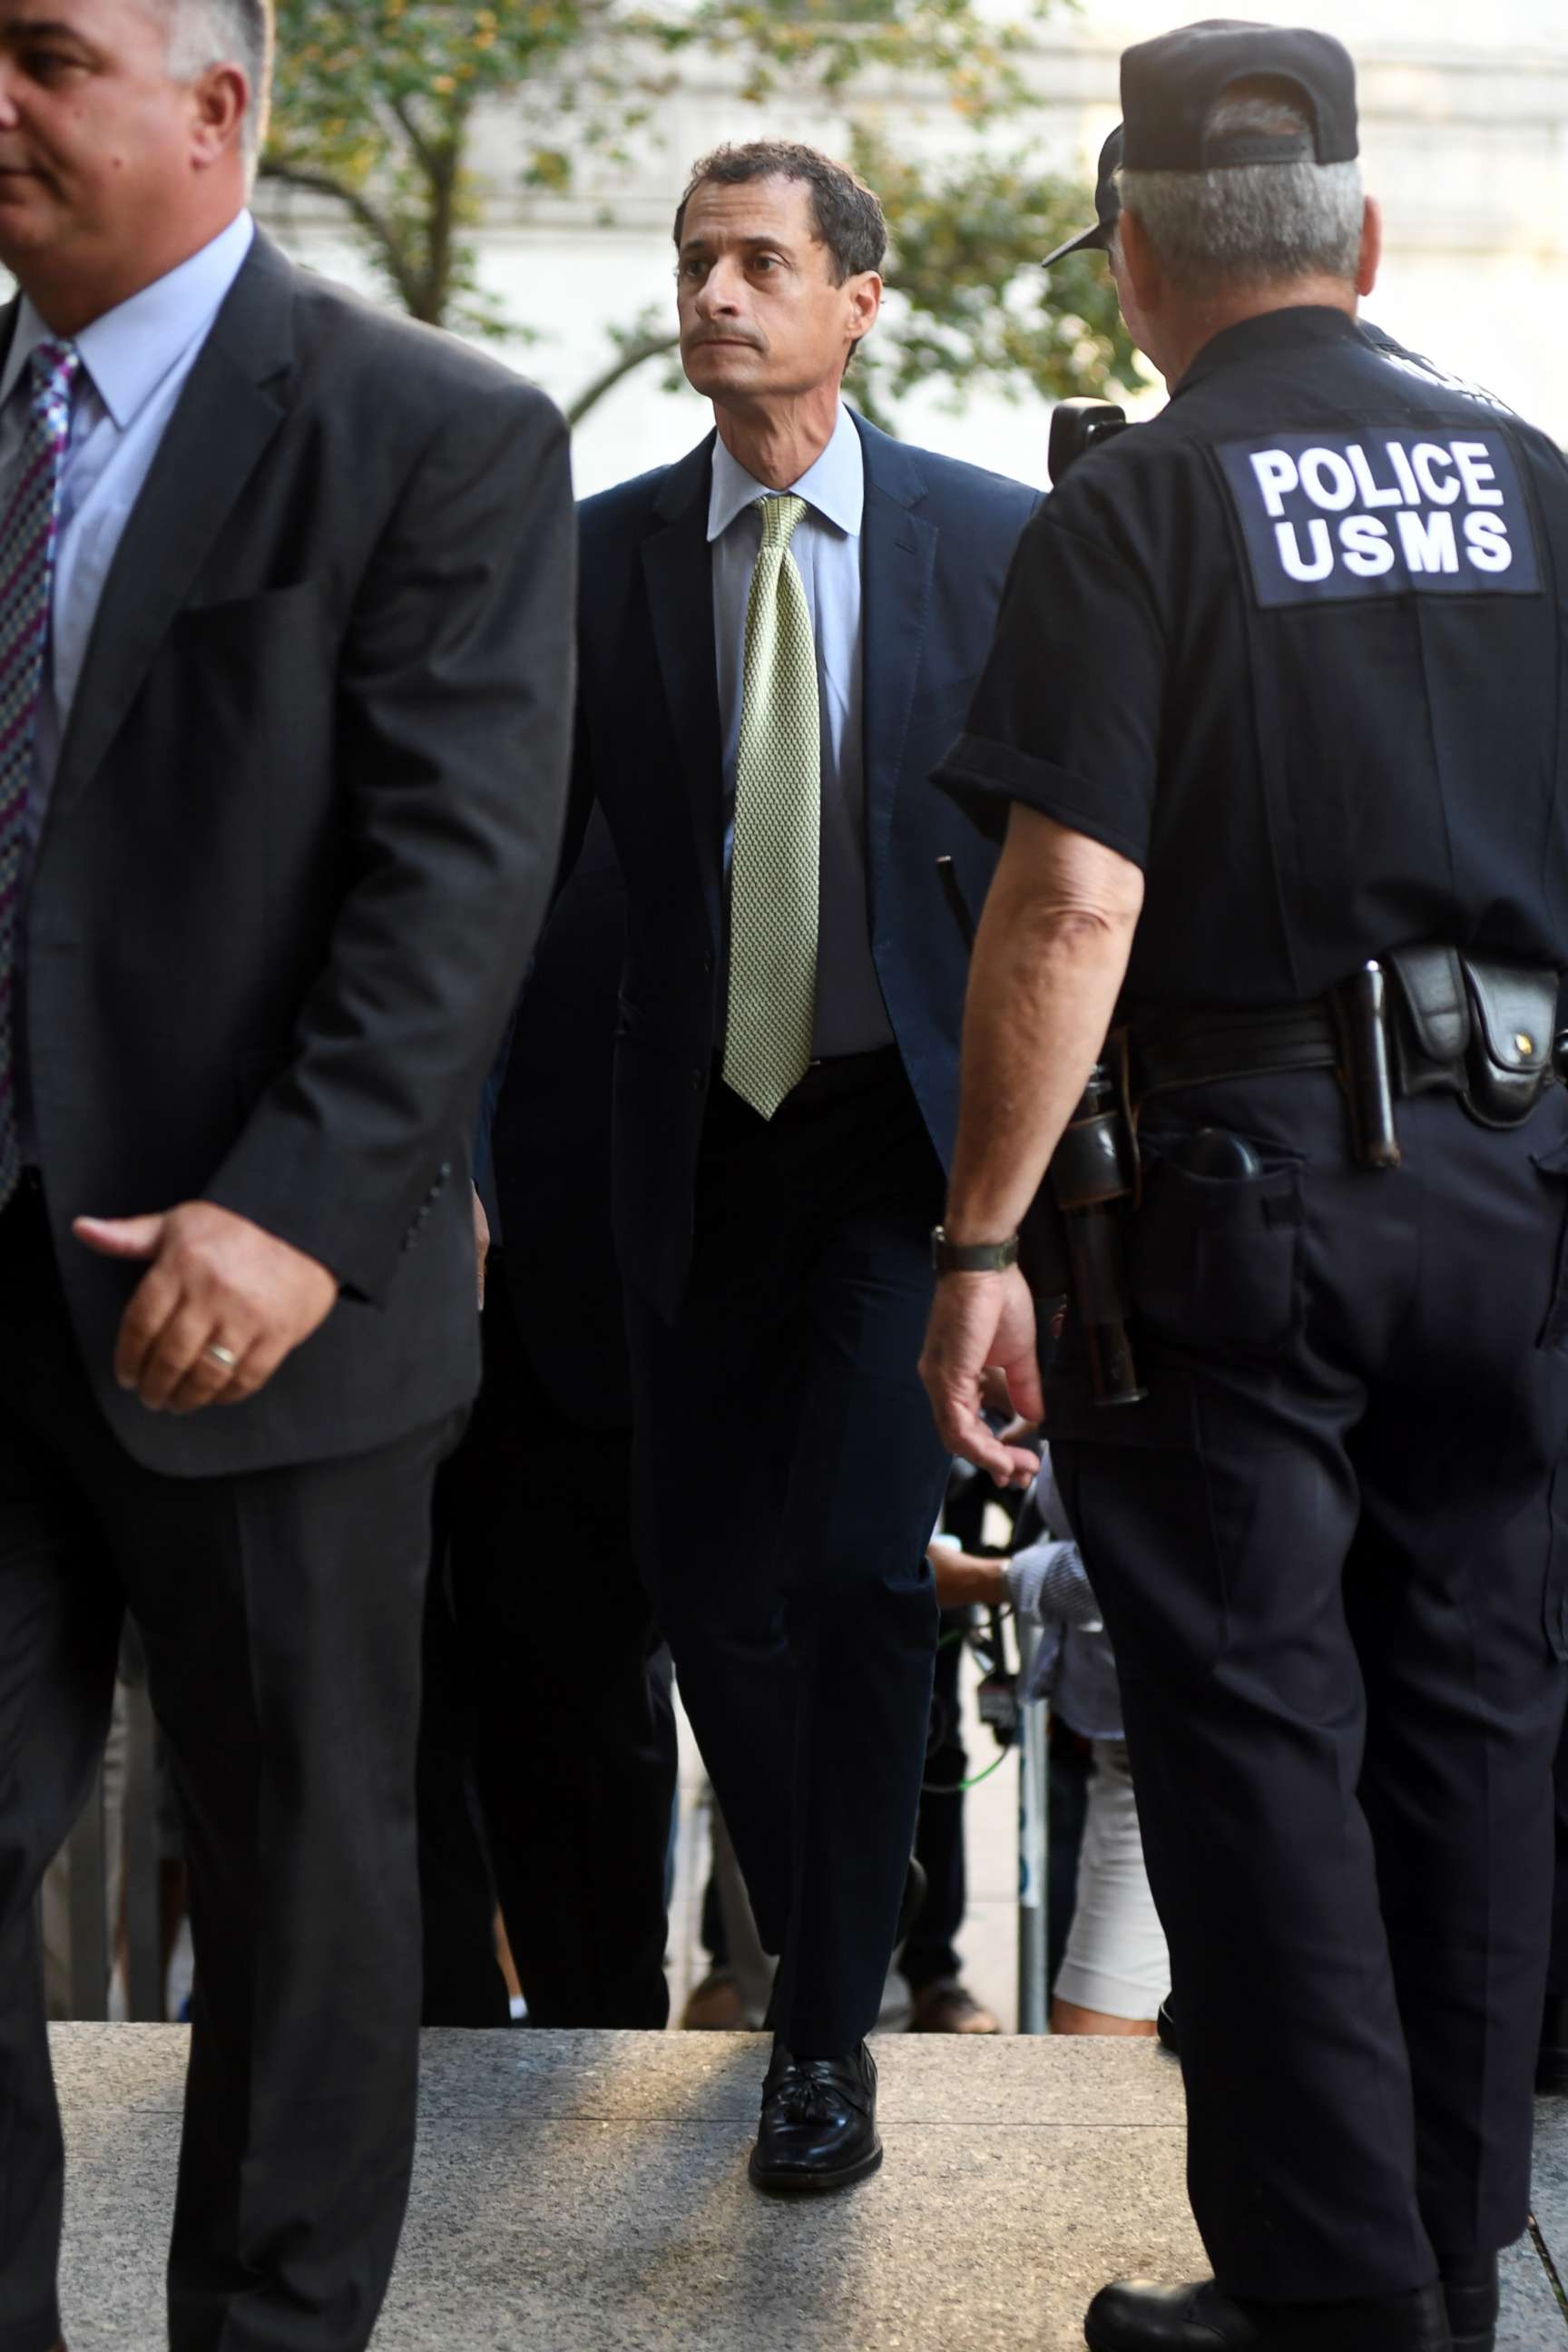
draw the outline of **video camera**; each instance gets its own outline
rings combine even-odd
[[[1090,449],[1129,429],[1131,421],[1119,404],[1089,398],[1075,398],[1058,403],[1051,415],[1047,467],[1053,487],[1059,486],[1070,466]]]

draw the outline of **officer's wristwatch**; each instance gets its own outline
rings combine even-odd
[[[1018,1264],[1020,1252],[1019,1236],[1016,1234],[1003,1241],[964,1245],[952,1242],[940,1223],[931,1234],[931,1259],[934,1272],[938,1276],[951,1273],[991,1273],[1006,1271]]]

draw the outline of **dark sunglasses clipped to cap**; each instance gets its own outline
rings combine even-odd
[[[1097,221],[1092,227],[1054,249],[1040,265],[1047,269],[1073,253],[1087,250],[1108,250],[1121,211],[1115,176],[1122,163],[1123,130],[1120,123],[1104,142],[1099,161],[1096,196]]]

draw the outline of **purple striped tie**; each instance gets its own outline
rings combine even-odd
[[[81,361],[73,345],[46,340],[30,355],[30,415],[15,483],[0,528],[0,1210],[12,1199],[20,1176],[13,1022],[16,946],[22,890],[26,812],[31,783],[37,722],[48,636],[63,478],[69,441],[71,401]]]

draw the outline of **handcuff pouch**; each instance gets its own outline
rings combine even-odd
[[[1463,955],[1461,959],[1473,1017],[1468,1055],[1466,1107],[1482,1125],[1504,1128],[1521,1124],[1531,1114],[1553,1072],[1552,1052],[1559,982],[1556,971],[1500,965]]]
[[[1505,965],[1445,946],[1421,945],[1396,950],[1383,960],[1396,980],[1393,1028],[1398,1092],[1406,1097],[1436,1092],[1456,1093],[1470,1118],[1489,1128],[1511,1128],[1528,1119],[1552,1075],[1558,977],[1552,971]]]

